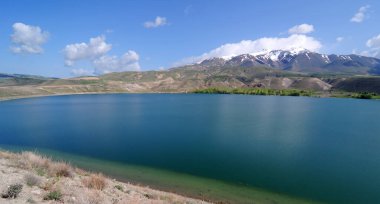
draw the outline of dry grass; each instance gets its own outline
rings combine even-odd
[[[2,151],[1,149],[0,154],[0,158],[8,159],[12,159],[16,157],[16,154],[5,151]]]
[[[42,182],[41,178],[33,174],[29,173],[25,175],[24,178],[25,181],[28,186],[39,186]]]
[[[84,189],[82,192],[77,194],[75,199],[76,203],[85,204],[101,204],[106,203],[103,195],[98,191],[90,189]]]
[[[28,169],[48,169],[50,164],[51,164],[51,159],[45,157],[40,155],[38,155],[32,152],[23,152],[16,158],[16,162],[20,167]]]
[[[53,189],[55,185],[58,181],[57,178],[52,178],[54,179],[50,179],[41,186],[42,189],[46,191],[49,191]]]
[[[91,174],[90,176],[83,179],[82,182],[87,188],[89,188],[99,190],[103,190],[106,186],[106,178],[101,174]]]
[[[72,169],[70,165],[64,162],[54,162],[56,163],[51,163],[49,167],[49,171],[50,175],[60,177],[71,177],[73,173],[72,174]]]
[[[0,172],[1,177],[10,173],[3,168],[12,168],[12,176],[18,180],[23,177],[24,181],[29,186],[25,186],[25,190],[20,194],[20,199],[25,199],[29,198],[27,202],[34,202],[34,195],[40,199],[49,200],[50,203],[67,203],[90,204],[109,204],[140,203],[186,203],[183,198],[178,198],[174,195],[160,194],[150,189],[146,189],[142,187],[132,186],[128,184],[124,184],[107,178],[101,174],[90,173],[78,168],[72,167],[67,163],[63,162],[56,162],[46,157],[38,155],[32,152],[12,153],[0,151],[0,157],[3,167]],[[21,189],[18,185],[11,188],[5,197],[16,197]],[[42,190],[39,197],[28,190],[33,188]],[[4,181],[0,178],[0,185]],[[18,174],[16,178],[15,172]],[[2,159],[9,159],[7,161]]]
[[[44,156],[38,155],[32,152],[22,152],[22,153],[14,157],[13,158],[15,165],[24,169],[32,169],[36,171],[40,176],[45,175],[45,173],[49,173],[50,176],[65,177],[71,177],[73,173],[72,167],[68,164],[64,162],[55,162],[51,160],[51,159]]]
[[[55,191],[50,191],[49,193],[44,196],[43,200],[50,200],[61,201],[63,196],[61,192],[58,190],[53,190]]]
[[[74,172],[78,174],[79,175],[83,176],[87,176],[90,174],[88,172],[80,168],[76,168],[78,167],[74,168]]]

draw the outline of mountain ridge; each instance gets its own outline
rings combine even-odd
[[[359,93],[364,92],[380,94],[380,59],[354,55],[325,55],[308,51],[293,53],[286,51],[272,51],[268,53],[262,53],[255,56],[248,54],[235,56],[230,59],[214,58],[204,60],[199,63],[160,71],[139,71],[117,72],[96,76],[87,76],[63,79],[47,78],[25,75],[16,75],[4,74],[0,76],[0,98],[15,98],[29,96],[93,93],[172,93],[191,92],[195,90],[213,87],[270,89],[278,90],[295,89],[315,92],[322,96],[330,96],[340,92],[352,92]]]
[[[206,67],[217,66],[250,67],[263,66],[284,70],[301,72],[312,73],[316,73],[320,72],[325,73],[331,72],[336,73],[380,75],[380,59],[372,57],[368,57],[354,54],[345,55],[329,54],[322,54],[306,50],[295,52],[284,50],[273,50],[265,53],[247,54],[243,54],[235,56],[229,58],[217,57],[206,59],[189,66],[204,66]]]

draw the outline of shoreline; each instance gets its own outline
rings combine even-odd
[[[100,173],[89,172],[79,168],[72,166],[65,162],[61,161],[54,161],[47,157],[31,152],[26,152],[16,153],[5,151],[1,149],[0,154],[0,188],[2,195],[0,198],[0,203],[4,202],[11,203],[54,203],[58,202],[69,203],[78,203],[82,204],[103,203],[107,204],[116,203],[181,203],[208,204],[209,202],[197,199],[187,197],[177,194],[153,189],[149,187],[123,182],[104,176]],[[13,199],[8,197],[9,189],[17,185],[21,187],[20,191]]]
[[[71,93],[55,94],[37,95],[27,95],[23,96],[7,97],[0,97],[0,102],[5,101],[16,100],[20,99],[37,98],[41,97],[60,96],[81,95],[98,95],[121,94],[180,94],[193,93],[191,92],[81,92],[79,93]]]
[[[99,95],[120,94],[211,94],[232,95],[236,95],[269,96],[290,96],[292,95],[277,95],[273,94],[265,95],[257,94],[235,93],[230,93],[228,92],[224,93],[214,92],[202,93],[203,89],[199,89],[201,90],[197,90],[189,92],[91,92],[69,93],[56,94],[36,95],[28,95],[9,97],[0,97],[0,102],[4,101],[8,101],[21,99],[36,98],[44,97],[59,96],[83,95]],[[362,99],[364,98],[352,97],[343,95],[346,94],[359,94],[361,93],[351,92],[336,92],[334,93],[338,95],[332,95],[332,93],[325,93],[313,95],[306,95],[292,96],[293,97],[299,97],[320,98],[330,98],[353,99]],[[371,98],[369,99],[365,98],[363,99],[371,100],[380,100],[380,96],[375,96],[377,97]]]
[[[145,187],[161,192],[165,192],[187,198],[214,203],[226,204],[233,203],[261,203],[265,204],[276,203],[289,204],[318,203],[320,202],[307,199],[269,191],[263,189],[241,185],[234,185],[223,181],[206,178],[154,168],[135,165],[117,163],[117,162],[102,160],[85,156],[76,155],[47,149],[38,149],[30,147],[4,146],[0,146],[0,160],[2,151],[8,151],[18,153],[25,151],[33,152],[39,155],[45,155],[55,161],[63,161],[90,172],[101,172],[113,180],[123,183],[131,184],[132,186]]]

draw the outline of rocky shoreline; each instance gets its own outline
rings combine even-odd
[[[0,150],[0,203],[9,203],[13,204],[30,203],[61,203],[84,204],[113,204],[136,203],[175,203],[198,204],[206,204],[208,202],[185,197],[171,193],[155,190],[148,187],[139,186],[128,183],[123,183],[107,177],[99,173],[88,172],[70,165],[64,162],[54,161],[44,156],[31,152],[13,153]]]

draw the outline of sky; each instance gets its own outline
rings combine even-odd
[[[57,77],[69,77],[85,75],[96,75],[118,71],[134,71],[161,70],[189,63],[194,63],[210,57],[225,57],[248,53],[254,53],[277,49],[291,50],[300,48],[327,54],[357,54],[375,57],[380,57],[380,0],[345,0],[322,0],[318,1],[298,0],[287,1],[273,0],[260,1],[248,0],[102,0],[67,0],[63,1],[53,0],[0,0],[0,73],[18,73]]]

